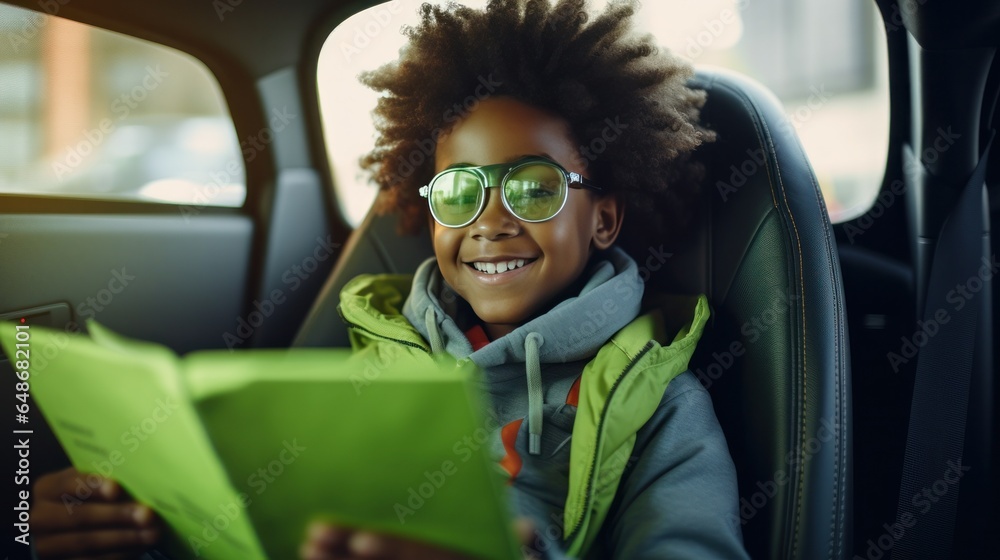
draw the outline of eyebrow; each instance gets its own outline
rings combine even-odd
[[[556,161],[550,155],[544,152],[532,154],[525,154],[513,157],[502,163],[512,163],[526,158],[535,157],[542,157],[549,160]],[[466,162],[459,162],[448,166],[443,170],[447,170],[455,168],[472,167],[482,167]]]

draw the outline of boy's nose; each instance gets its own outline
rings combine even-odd
[[[503,205],[502,196],[499,188],[488,188],[485,193],[486,203],[482,213],[470,227],[472,236],[476,238],[484,238],[490,240],[517,235],[520,229],[520,223]]]

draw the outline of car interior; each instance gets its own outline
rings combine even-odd
[[[696,64],[692,85],[708,92],[701,122],[720,137],[695,153],[706,169],[697,229],[646,282],[647,293],[707,295],[713,314],[690,367],[710,392],[738,472],[742,536],[752,558],[991,558],[1000,552],[994,529],[1000,527],[997,361],[995,262],[990,235],[1000,214],[1000,148],[997,100],[1000,93],[1000,4],[983,0],[946,3],[918,0],[875,0],[887,46],[889,132],[880,184],[865,211],[834,224],[816,172],[784,107],[768,87],[736,70]],[[129,337],[159,342],[182,354],[193,350],[349,346],[348,331],[337,312],[338,294],[347,281],[361,273],[410,273],[434,252],[426,235],[400,235],[393,216],[368,212],[357,226],[345,218],[327,145],[331,134],[353,143],[352,130],[323,130],[321,105],[352,103],[316,86],[319,52],[335,27],[381,2],[344,0],[127,2],[120,0],[1,0],[3,5],[84,24],[175,49],[200,61],[216,83],[241,150],[204,163],[205,173],[220,173],[235,156],[240,165],[216,190],[226,194],[231,183],[245,183],[245,200],[214,194],[219,204],[33,191],[33,184],[0,184],[0,320],[26,318],[32,323],[75,331],[89,317]],[[32,472],[47,473],[70,465],[51,432],[36,414]],[[127,145],[139,137],[120,126],[100,135]],[[183,132],[172,129],[178,161],[191,158]],[[13,51],[32,28],[3,28]],[[158,86],[155,64],[143,76],[147,96]],[[16,96],[0,96],[0,117],[15,109]],[[10,361],[0,361],[5,380],[14,381]],[[143,129],[165,136],[167,127],[154,122]],[[49,52],[45,64],[72,72]]]

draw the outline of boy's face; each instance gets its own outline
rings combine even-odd
[[[580,276],[592,251],[609,247],[617,236],[621,221],[620,205],[614,196],[599,196],[585,189],[571,188],[565,206],[553,219],[538,223],[522,222],[505,210],[499,188],[488,188],[484,210],[472,224],[461,228],[445,227],[432,220],[432,235],[437,262],[445,280],[472,308],[485,325],[488,334],[494,339],[505,334],[557,302],[552,300]],[[566,120],[507,97],[486,99],[438,140],[435,158],[435,173],[455,164],[485,165],[510,162],[528,155],[540,155],[556,161],[568,170],[586,174]],[[502,273],[489,274],[476,269],[473,263],[497,263],[522,260],[525,265]],[[608,190],[611,185],[598,185]]]

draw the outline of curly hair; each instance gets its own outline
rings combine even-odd
[[[400,212],[399,232],[416,234],[427,221],[427,206],[417,191],[433,176],[436,139],[486,96],[507,96],[560,116],[568,122],[573,139],[580,144],[580,159],[575,163],[625,201],[625,217],[618,243],[635,258],[647,253],[651,237],[659,243],[678,239],[691,222],[703,169],[690,158],[692,150],[715,135],[697,123],[705,92],[686,87],[693,70],[686,62],[655,46],[651,35],[639,36],[629,31],[636,1],[613,2],[591,21],[585,0],[561,0],[554,5],[545,0],[491,0],[485,10],[476,10],[450,2],[445,6],[422,4],[419,25],[402,30],[410,38],[398,60],[361,75],[361,82],[382,94],[374,112],[378,136],[375,148],[360,161],[381,191],[375,206],[378,213]],[[609,126],[621,133],[609,140]]]

